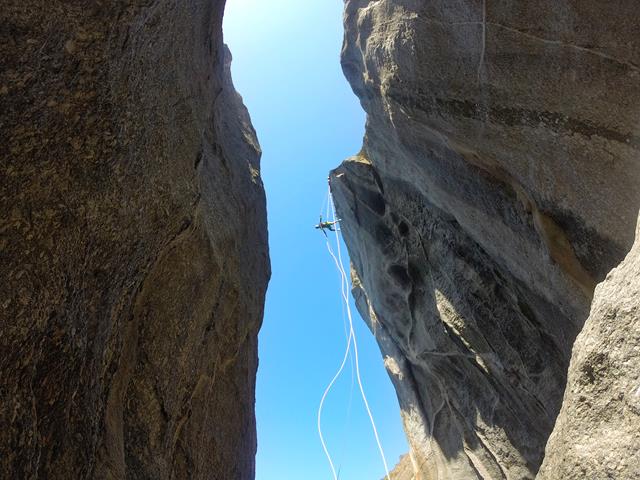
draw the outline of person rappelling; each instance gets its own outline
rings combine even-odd
[[[327,235],[325,229],[331,231],[331,232],[335,232],[335,225],[340,221],[339,219],[334,221],[323,221],[322,216],[321,214],[320,216],[319,222],[316,226],[315,224],[315,229],[318,229],[322,231],[325,235],[326,236]]]

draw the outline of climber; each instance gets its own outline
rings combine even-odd
[[[341,220],[329,221],[324,221],[322,220],[322,216],[320,216],[319,223],[320,224],[315,225],[315,229],[320,229],[325,235],[326,237],[326,233],[325,229],[329,229],[328,230],[333,232],[335,231],[334,226]]]

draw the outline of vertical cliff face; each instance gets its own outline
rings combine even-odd
[[[395,468],[390,472],[390,480],[415,480],[414,467],[410,454],[405,454],[407,455],[402,456],[399,461]],[[382,480],[387,480],[386,477]]]
[[[458,479],[483,478],[533,478],[542,463],[545,447],[561,406],[573,343],[587,318],[594,288],[631,248],[640,200],[639,130],[640,106],[639,10],[634,2],[623,2],[613,9],[601,2],[498,3],[485,1],[348,0],[345,5],[345,39],[342,61],[346,75],[368,115],[363,150],[332,173],[331,183],[353,265],[354,293],[359,308],[377,338],[399,397],[414,462],[423,478]]]
[[[233,87],[229,71],[230,57],[222,42],[223,0],[74,2],[7,1],[0,10],[0,261],[0,478],[253,478],[255,449],[254,386],[257,361],[257,336],[269,272],[264,194],[259,176],[259,147],[247,113]]]
[[[640,226],[639,222],[634,246],[623,262],[597,287],[589,318],[575,343],[562,408],[546,450],[546,455],[538,478],[545,480],[563,479],[572,480],[610,478],[630,480],[640,478],[640,249]]]

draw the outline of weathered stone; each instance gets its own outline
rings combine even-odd
[[[399,397],[413,458],[425,467],[426,479],[533,478],[541,465],[545,447],[561,405],[573,341],[587,318],[594,287],[620,262],[632,244],[640,200],[640,65],[640,8],[631,0],[612,5],[597,1],[491,2],[485,1],[346,0],[343,69],[368,115],[363,151],[332,173],[331,183],[353,265],[355,294],[359,309],[376,335]]]
[[[590,316],[575,343],[562,407],[546,449],[546,455],[538,478],[542,480],[567,480],[600,479],[632,480],[640,478],[640,226],[639,222],[634,246],[622,264],[612,271],[596,289]]]
[[[410,454],[406,454],[401,457],[400,460],[396,466],[390,473],[390,480],[424,480],[426,477],[421,476],[420,471],[421,470],[420,465],[415,465],[413,462]],[[381,480],[387,480],[386,477]]]
[[[255,450],[254,387],[257,358],[257,336],[269,272],[264,194],[259,176],[259,148],[247,113],[232,85],[229,70],[230,57],[222,43],[223,0],[74,2],[7,0],[0,10],[0,257],[0,478],[190,478],[253,479]]]

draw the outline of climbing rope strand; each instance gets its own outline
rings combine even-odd
[[[353,337],[353,333],[351,330],[347,340],[347,344],[341,365],[324,392],[319,407],[317,417],[317,427],[322,446],[330,465],[334,480],[338,480],[338,478],[333,461],[328,449],[322,433],[321,418],[324,403],[328,394],[335,383],[342,373],[346,364],[351,348],[351,344]],[[338,260],[332,250],[329,242],[327,239],[327,245],[329,252],[338,267]],[[345,286],[345,277],[341,274],[341,293],[344,298]]]
[[[349,300],[347,295],[348,285],[348,278],[345,270],[343,264],[341,253],[339,229],[336,227],[335,232],[338,256],[336,257],[330,249],[329,243],[327,243],[331,254],[334,259],[343,279],[342,284],[343,285],[342,292],[343,299],[346,305],[347,315],[349,321],[350,333],[350,338],[353,342],[355,364],[356,368],[356,375],[359,387],[370,421],[385,470],[387,480],[390,480],[390,475],[383,448],[380,441],[378,432],[364,389],[360,373],[359,362],[359,356],[356,336],[354,330]],[[329,191],[329,203],[333,217],[333,221],[337,220],[333,198]],[[346,355],[342,366],[343,368],[346,361]],[[345,290],[345,284],[347,287]]]
[[[341,439],[337,464],[338,468],[338,477],[340,477],[342,466],[345,456],[348,457],[348,450],[347,445],[348,435],[351,425],[351,415],[353,400],[353,396],[355,384],[355,369],[353,356],[350,351],[349,358],[349,364],[344,366],[350,370],[349,397],[346,413],[346,419],[341,432]],[[345,340],[348,340],[350,334],[347,319],[345,305],[340,297],[341,311],[341,315],[343,326]],[[341,296],[342,294],[342,289],[349,288],[342,280],[342,274],[341,277]]]
[[[334,376],[324,392],[319,406],[317,418],[317,423],[318,431],[323,449],[328,460],[331,468],[334,480],[338,480],[335,468],[333,462],[322,433],[321,418],[324,403],[329,392],[341,374],[343,370],[350,351],[352,337],[350,336],[347,344],[347,348],[345,351],[345,355],[339,369]]]

